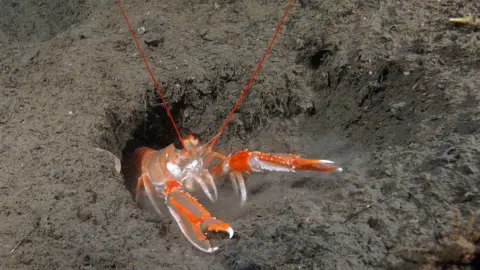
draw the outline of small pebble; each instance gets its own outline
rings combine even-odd
[[[137,33],[140,35],[144,34],[146,31],[145,27],[141,27],[137,29]]]
[[[52,168],[50,172],[50,179],[52,179],[52,180],[61,178],[64,174],[64,170],[62,168],[56,167],[54,168]]]

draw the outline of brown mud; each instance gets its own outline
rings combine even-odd
[[[458,207],[464,215],[480,207],[480,101],[480,30],[474,27],[449,25],[448,18],[480,13],[479,1],[442,0],[436,1],[304,1],[305,7],[295,3],[273,48],[253,86],[217,145],[224,153],[245,148],[268,152],[288,152],[334,160],[346,169],[342,174],[299,173],[254,175],[248,178],[249,201],[242,209],[228,182],[221,186],[221,200],[217,205],[205,204],[215,216],[231,223],[237,237],[224,243],[217,254],[203,254],[190,245],[170,217],[161,220],[135,204],[129,188],[131,179],[115,171],[112,157],[96,148],[105,149],[122,159],[124,172],[128,167],[130,150],[139,145],[162,147],[177,140],[114,0],[26,1],[3,0],[0,15],[0,269],[269,269],[409,269],[422,266],[422,256],[390,252],[403,247],[435,247],[435,233],[446,231],[454,217],[451,207]],[[215,134],[256,67],[286,6],[288,1],[129,1],[123,4],[134,27],[147,29],[139,38],[183,135],[194,134],[205,142]]]

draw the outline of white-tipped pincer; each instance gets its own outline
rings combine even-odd
[[[230,227],[227,229],[227,233],[229,234],[229,239],[231,239],[233,237],[234,233],[233,229]]]

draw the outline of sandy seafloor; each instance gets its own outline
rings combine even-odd
[[[480,131],[480,29],[449,24],[448,18],[480,13],[479,1],[422,1],[305,1],[305,8],[295,2],[272,50],[254,84],[217,146],[222,154],[246,148],[266,152],[286,152],[333,160],[346,170],[341,174],[325,174],[308,172],[255,174],[247,178],[248,202],[242,209],[228,181],[219,185],[220,201],[215,205],[198,196],[213,215],[230,223],[237,235],[231,240],[222,240],[220,252],[205,255],[188,243],[171,217],[161,219],[136,205],[130,189],[132,178],[115,171],[112,157],[96,148],[106,149],[123,160],[123,172],[129,165],[132,148],[142,145],[159,148],[178,142],[126,26],[114,1],[62,1],[2,0],[0,18],[0,269],[416,269],[426,263],[427,257],[416,252],[390,252],[395,249],[412,247],[437,248],[436,233],[446,232],[454,218],[454,207],[461,209],[463,225],[472,211],[479,209]],[[147,32],[138,36],[183,135],[193,134],[205,142],[216,133],[258,63],[288,2],[284,1],[148,1],[132,0],[123,4],[135,30],[143,26]],[[474,269],[480,259],[460,269]],[[454,267],[447,264],[436,264],[437,269]]]

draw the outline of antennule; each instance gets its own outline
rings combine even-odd
[[[209,143],[212,148],[214,147],[223,131],[242,101],[248,91],[254,80],[257,74],[261,68],[275,41],[278,34],[291,7],[295,0],[290,0],[290,1],[279,23],[267,49],[264,54],[255,71],[250,79],[246,85],[242,93],[228,116],[225,121],[222,125],[218,133],[213,137]]]
[[[149,74],[161,99],[164,106],[173,126],[183,148],[185,149],[185,146],[180,133],[175,122],[173,117],[161,90],[159,87],[157,82],[150,68],[147,60],[135,34],[135,32],[132,27],[121,5],[119,0],[115,0],[125,21],[126,22],[130,32],[135,42],[142,59]]]

